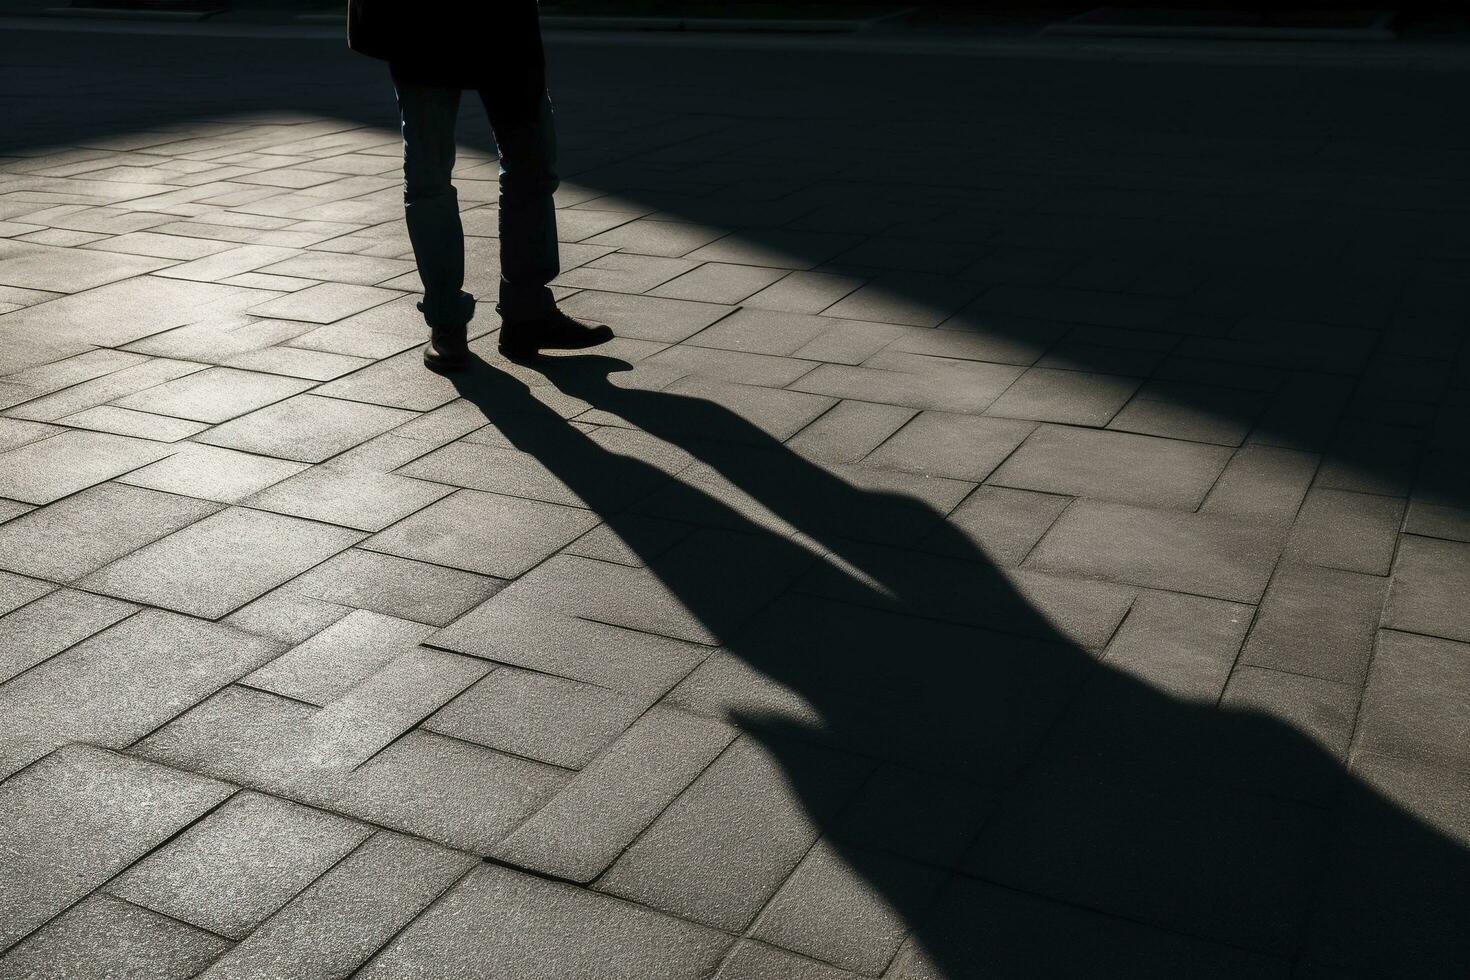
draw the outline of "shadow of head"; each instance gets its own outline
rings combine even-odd
[[[1414,787],[1372,788],[1344,771],[1341,745],[1324,745],[1249,703],[1216,704],[1232,660],[1214,659],[1206,638],[1222,621],[1171,622],[1167,596],[1122,594],[1083,582],[1057,593],[1036,577],[999,567],[927,501],[854,482],[857,476],[809,461],[733,410],[708,398],[617,385],[632,366],[614,357],[544,357],[510,375],[481,361],[455,383],[514,448],[529,454],[598,514],[648,576],[628,570],[629,590],[656,586],[720,647],[667,698],[674,707],[726,718],[750,734],[736,776],[766,818],[785,790],[821,839],[754,930],[759,938],[784,916],[834,922],[846,914],[874,929],[846,951],[807,949],[859,972],[881,972],[911,929],[895,976],[1273,976],[1295,961],[1437,977],[1466,951],[1452,912],[1470,897],[1470,868],[1460,844],[1403,812],[1389,797],[1414,798]],[[1178,660],[1173,691],[1142,680],[1160,667],[1134,654],[1159,649]],[[811,840],[787,827],[776,847],[789,869]],[[563,409],[606,424],[583,432],[547,406],[552,390]],[[1175,631],[1164,643],[1149,643],[1150,628]]]

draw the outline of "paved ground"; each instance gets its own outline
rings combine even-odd
[[[0,778],[0,977],[761,978],[1464,976],[1470,873],[1470,441],[1470,150],[1464,69],[1288,63],[1279,48],[1171,49],[1119,59],[1061,47],[1009,57],[586,39],[552,48],[567,179],[560,196],[564,306],[614,323],[622,338],[596,354],[515,368],[494,354],[494,311],[482,305],[476,369],[451,382],[423,371],[386,79],[332,42],[15,32],[6,35],[0,99]],[[495,169],[484,125],[468,109],[459,181],[477,293],[493,294]]]

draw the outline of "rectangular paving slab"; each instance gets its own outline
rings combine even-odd
[[[0,704],[9,722],[0,736],[0,771],[10,773],[59,746],[78,740],[121,749],[271,658],[281,648],[269,640],[225,627],[157,610],[145,610],[46,661],[0,687]]]
[[[286,975],[303,980],[337,980],[348,975],[475,864],[474,858],[429,843],[382,831],[345,858],[201,975],[212,980],[233,980]]]
[[[395,980],[400,977],[430,975],[447,980],[473,980],[483,976],[486,963],[514,964],[516,980],[641,980],[653,976],[675,980],[696,980],[709,974],[733,940],[728,935],[604,895],[488,865],[478,868],[389,945],[358,975],[366,980]]]
[[[213,620],[221,617],[362,540],[362,533],[294,518],[241,508],[229,508],[97,570],[83,580],[84,588]]]
[[[35,577],[60,582],[73,581],[141,547],[215,513],[220,504],[113,483],[103,483],[0,525],[0,567]]]
[[[115,879],[107,888],[111,894],[235,940],[241,939],[370,836],[371,828],[336,816],[246,790],[235,795],[221,807]]]
[[[170,455],[173,447],[154,442],[107,434],[72,430],[0,454],[0,496],[38,505],[46,504]]]
[[[727,725],[675,710],[656,708],[645,715],[512,834],[494,853],[498,859],[545,874],[586,884],[599,876],[655,817],[727,746],[737,733]]]
[[[87,746],[71,746],[54,752],[23,773],[0,784],[0,852],[8,856],[0,866],[0,950],[8,948],[229,796],[233,788],[213,780]]]
[[[200,435],[198,441],[218,446],[308,463],[319,463],[411,419],[412,412],[307,394],[302,394],[224,423]]]
[[[1029,569],[1090,577],[1154,588],[1177,590],[1241,602],[1257,602],[1264,592],[1270,571],[1283,546],[1281,531],[1218,517],[1081,499],[1068,509],[1040,542],[1023,565]]]

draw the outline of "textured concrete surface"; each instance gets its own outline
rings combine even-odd
[[[58,27],[4,32],[0,48],[0,924],[0,977],[628,978],[1463,977],[1470,882],[1470,346],[1470,139],[1462,122],[1470,63],[1413,49],[1069,41],[1030,46],[580,36],[549,47],[562,150],[560,301],[620,334],[601,350],[514,366],[495,353],[496,159],[483,114],[466,102],[458,172],[478,361],[455,379],[426,372],[385,70],[318,36],[232,37]]]

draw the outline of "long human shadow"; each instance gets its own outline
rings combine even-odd
[[[1017,585],[933,508],[910,495],[863,489],[804,458],[728,408],[699,397],[615,385],[610,378],[629,365],[605,356],[542,358],[534,366],[555,388],[691,454],[703,475],[672,476],[650,462],[607,450],[561,418],[514,376],[478,360],[454,385],[516,448],[533,456],[593,510],[722,648],[673,694],[675,704],[727,717],[764,744],[835,856],[881,897],[923,952],[901,975],[928,978],[1087,976],[1226,977],[1308,975],[1447,977],[1460,974],[1470,952],[1459,918],[1470,895],[1470,861],[1459,844],[1399,808],[1299,732],[1269,716],[1171,696],[1080,648],[1017,591]],[[859,931],[837,959],[876,975],[890,950],[862,929],[881,930],[836,890],[806,897],[819,921],[853,917]],[[677,543],[650,516],[687,525],[690,534]]]
[[[1457,919],[1470,902],[1465,851],[1407,814],[1292,729],[1263,716],[1197,705],[1145,685],[1061,635],[1007,576],[920,501],[861,489],[814,466],[726,410],[696,398],[615,388],[598,362],[566,358],[541,365],[556,386],[686,449],[768,515],[598,447],[545,408],[508,374],[481,367],[460,381],[462,393],[595,510],[726,650],[709,664],[711,683],[681,692],[692,708],[726,711],[770,746],[819,828],[915,931],[942,976],[1247,976],[1256,960],[1207,961],[1182,935],[1221,940],[1219,950],[1265,950],[1287,962],[1307,948],[1300,975],[1325,960],[1327,975],[1461,976],[1470,958]],[[1146,137],[1162,91],[1208,92],[1226,135],[1331,134],[1300,113],[1320,106],[1260,95],[1320,79],[1395,106],[1375,115],[1351,98],[1354,135],[1370,145],[1406,143],[1460,77],[1366,78],[1344,69],[1095,64],[1070,61],[928,63],[914,72],[912,56],[757,52],[760,86],[778,106],[719,93],[722,79],[752,77],[739,53],[591,50],[553,57],[553,90],[582,99],[582,122],[596,123],[605,96],[629,90],[644,101],[618,105],[619,118],[650,139],[569,152],[564,177],[720,227],[818,266],[835,256],[791,244],[781,225],[752,220],[763,207],[679,181],[679,162],[698,164],[706,182],[754,160],[812,180],[811,211],[787,222],[826,231],[866,217],[856,234],[969,244],[963,235],[1018,214],[1005,199],[1017,161],[987,157],[992,139],[1088,146],[1098,120]],[[324,44],[134,38],[101,45],[17,32],[5,39],[6,147],[105,143],[108,137],[265,110],[391,127],[391,96],[381,67]],[[1041,226],[994,249],[1100,252],[1138,223],[1082,193],[1074,235],[1065,198],[1109,181],[1049,156],[1052,173],[1037,189],[1064,199],[1049,239]],[[1313,390],[1273,416],[1206,397],[1207,385],[1180,384],[1169,398],[1285,442],[1321,448],[1323,408]],[[1383,436],[1337,446],[1335,462],[1371,485],[1407,486],[1418,457],[1412,413]],[[1362,372],[1297,303],[1297,313],[1267,326],[1294,366],[1350,386]],[[767,152],[724,154],[655,135],[682,115],[731,111],[727,128],[764,137]],[[1219,172],[1166,148],[1128,173],[1189,182]],[[837,759],[813,747],[834,746],[881,767],[846,808]],[[991,130],[987,87],[1003,68],[1006,90],[1020,100],[1032,82],[1036,102],[1011,107],[1008,130]],[[1368,759],[1359,768],[1427,812],[1452,807]],[[1258,335],[1199,340],[1198,362],[1225,372]],[[1242,224],[1229,251],[1244,256],[1275,245],[1280,223]],[[641,518],[647,510],[706,526],[672,548]],[[1300,253],[1335,255],[1334,227],[1320,222],[1293,233]],[[863,138],[825,146],[801,127],[807,116],[854,128]],[[848,168],[878,147],[924,151],[884,162],[885,183]],[[1003,341],[1020,334],[1016,317],[982,315],[963,326]],[[891,856],[962,873],[938,892]],[[913,188],[938,186],[974,212],[943,214],[943,200],[914,205]],[[1432,240],[1460,216],[1410,209],[1416,229]],[[1107,348],[1074,349],[1071,364],[1109,373]],[[1287,188],[1279,193],[1288,214],[1328,200]],[[1449,504],[1463,502],[1469,484],[1452,473],[1439,488]],[[1249,281],[1238,288],[1241,308],[1270,305]],[[897,296],[926,302],[925,284],[895,286]],[[755,118],[768,108],[791,122],[766,130]],[[487,133],[468,131],[465,145],[490,151]],[[1190,132],[1212,133],[1210,113],[1200,111]],[[1430,377],[1421,395],[1441,396],[1445,378]],[[628,499],[634,487],[650,489],[643,505]],[[1256,128],[1236,129],[1231,105]],[[1172,199],[1188,214],[1200,195]]]

